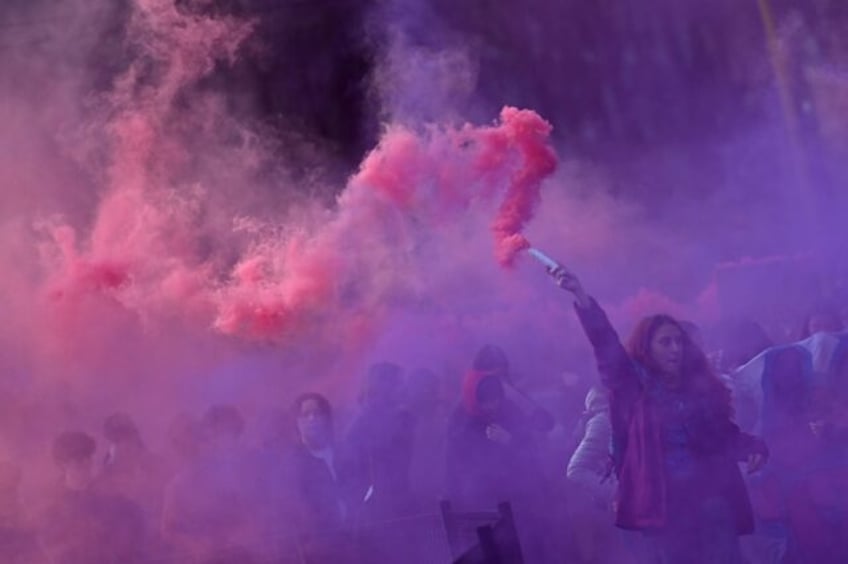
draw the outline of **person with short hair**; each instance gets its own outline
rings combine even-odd
[[[101,473],[98,479],[102,490],[127,497],[144,509],[150,519],[156,519],[161,512],[162,500],[166,478],[164,465],[155,455],[148,450],[135,423],[127,413],[117,412],[105,418],[103,432],[107,442],[107,449]]]
[[[98,486],[94,473],[95,440],[85,432],[69,431],[60,434],[54,441],[52,447],[53,458],[61,474],[59,487],[49,500],[41,521],[40,531],[43,545],[52,561],[58,564],[91,564],[144,563],[150,553],[150,538],[141,508],[122,496],[102,492]]]
[[[409,477],[414,441],[413,418],[404,405],[404,379],[401,367],[388,361],[372,365],[368,370],[361,400],[360,412],[351,425],[345,438],[344,449],[349,453],[354,469],[358,503],[354,510],[358,518],[366,523],[396,518],[408,514],[413,506]]]
[[[241,439],[246,423],[237,407],[230,405],[212,405],[202,416],[199,430],[202,440],[200,454],[182,471],[175,476],[167,486],[161,521],[162,532],[176,558],[203,560],[226,548],[237,547],[254,550],[261,549],[262,540],[258,538],[264,531],[262,507],[263,503],[261,473],[263,469],[257,456],[242,444]]]

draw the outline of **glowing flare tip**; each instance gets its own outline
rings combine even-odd
[[[527,251],[530,255],[541,263],[545,266],[550,269],[556,269],[560,267],[559,263],[538,249],[530,247]]]

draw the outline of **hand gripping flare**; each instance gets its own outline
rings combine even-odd
[[[536,248],[530,247],[527,251],[530,255],[541,263],[547,268],[551,270],[555,270],[561,267],[556,261],[540,250]]]

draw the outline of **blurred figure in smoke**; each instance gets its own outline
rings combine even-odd
[[[223,550],[261,547],[262,540],[256,537],[264,531],[260,526],[262,495],[258,458],[241,444],[245,423],[239,409],[230,405],[218,405],[208,408],[201,421],[202,449],[195,461],[175,476],[166,489],[162,520],[162,531],[177,561],[203,561]]]
[[[535,431],[547,434],[554,428],[555,420],[553,416],[524,393],[516,387],[516,383],[510,370],[509,361],[503,349],[494,345],[485,345],[476,354],[472,364],[472,370],[493,374],[503,382],[507,396],[526,405],[530,412],[530,422]]]
[[[746,319],[726,321],[720,324],[718,329],[719,335],[718,343],[719,351],[716,365],[721,377],[730,388],[733,401],[735,419],[740,428],[747,431],[753,430],[757,424],[759,410],[755,396],[760,385],[759,381],[746,381],[747,372],[740,369],[774,344],[759,323]]]
[[[161,502],[164,486],[163,468],[160,462],[146,447],[134,422],[127,414],[118,412],[106,417],[103,430],[108,446],[101,476],[99,478],[102,489],[107,492],[123,495],[146,510],[150,519],[157,518],[161,511]]]
[[[821,305],[810,312],[804,322],[800,335],[800,339],[805,339],[820,332],[831,333],[839,332],[844,329],[843,323],[840,315],[838,309],[825,305]]]
[[[167,429],[168,461],[170,466],[169,477],[173,476],[195,462],[202,452],[204,438],[199,419],[192,415],[185,413],[181,413],[172,420]]]
[[[41,522],[42,542],[52,561],[57,564],[99,564],[142,563],[146,561],[149,540],[142,511],[139,507],[125,498],[100,492],[94,477],[94,457],[96,446],[94,439],[82,432],[65,432],[58,436],[53,444],[53,457],[61,472],[61,482],[58,490],[49,500]]]
[[[720,337],[718,344],[721,353],[720,370],[726,373],[732,372],[747,363],[774,344],[760,324],[748,319],[725,321],[720,324],[718,329]]]
[[[551,272],[560,286],[575,295],[578,316],[594,349],[602,382],[609,392],[614,466],[618,479],[616,506],[616,524],[624,528],[644,531],[657,561],[665,564],[688,563],[742,563],[738,535],[752,533],[753,515],[746,488],[735,461],[747,459],[752,473],[765,463],[767,451],[762,441],[744,433],[734,424],[730,393],[713,371],[705,355],[693,342],[677,321],[668,316],[658,315],[645,318],[637,326],[626,350],[597,302],[588,296],[576,276],[561,267]]]
[[[500,502],[511,502],[516,516],[516,523],[527,562],[545,562],[546,514],[542,508],[547,489],[539,458],[535,430],[531,421],[516,405],[506,398],[502,377],[494,373],[472,370],[467,375],[463,385],[461,404],[457,407],[449,421],[446,460],[446,486],[449,500],[461,510],[492,511]]]
[[[848,469],[845,412],[846,404],[845,383],[845,341],[838,345],[823,389],[816,389],[810,356],[801,346],[788,346],[770,352],[766,358],[762,384],[764,392],[763,433],[774,445],[774,466],[764,485],[766,507],[772,509],[774,516],[788,527],[788,545],[782,563],[789,564],[808,562],[827,563],[845,562],[848,557],[843,543],[848,530],[846,518],[846,473]]]
[[[39,545],[36,533],[24,512],[20,502],[19,491],[22,474],[20,469],[17,465],[7,462],[0,462],[0,561],[6,564],[38,564],[47,563],[47,558]]]
[[[430,369],[420,369],[411,374],[408,384],[408,401],[411,414],[414,419],[415,430],[413,459],[411,464],[410,477],[411,487],[415,497],[423,512],[435,510],[444,495],[445,443],[449,408],[442,398],[439,377]]]
[[[339,529],[345,525],[350,513],[350,470],[349,463],[336,447],[333,429],[333,415],[330,403],[324,396],[314,393],[308,393],[301,396],[295,401],[293,409],[296,422],[296,439],[292,454],[296,481],[302,508],[302,526],[309,531],[315,531]]]
[[[785,562],[789,540],[787,509],[787,477],[801,475],[805,466],[809,467],[814,451],[812,437],[808,426],[812,411],[812,360],[807,350],[800,346],[794,345],[767,349],[733,372],[724,376],[732,389],[737,422],[743,430],[759,430],[771,448],[771,462],[764,472],[748,476],[747,481],[752,500],[756,524],[756,532],[743,540],[743,550],[750,561],[760,564],[776,564]],[[794,441],[804,442],[795,447]]]
[[[401,368],[393,363],[384,362],[373,365],[368,372],[361,400],[361,410],[349,429],[345,444],[355,465],[356,481],[361,492],[359,508],[352,508],[359,513],[359,518],[370,522],[390,519],[407,514],[413,508],[409,477],[414,441],[412,417],[404,407],[404,383]]]

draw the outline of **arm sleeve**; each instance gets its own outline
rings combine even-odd
[[[583,308],[575,306],[581,324],[593,348],[602,384],[610,390],[617,393],[638,390],[641,386],[638,371],[635,364],[630,358],[621,343],[619,337],[602,308],[592,298],[590,307]]]

